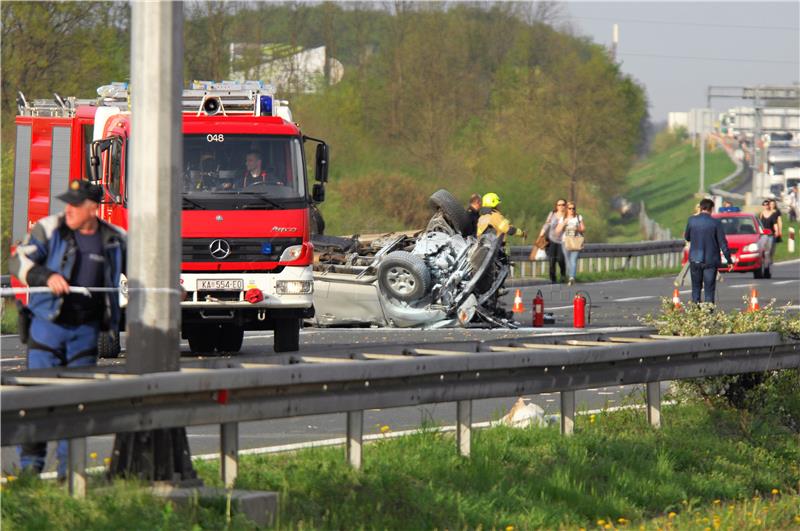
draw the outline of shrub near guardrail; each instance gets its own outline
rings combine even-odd
[[[676,382],[677,393],[686,397],[698,397],[713,405],[729,407],[775,418],[795,433],[800,433],[800,369],[786,369],[786,370],[684,380]],[[644,322],[657,328],[661,335],[694,336],[719,335],[754,332],[777,332],[784,338],[800,339],[800,314],[791,314],[784,308],[776,308],[773,301],[760,310],[748,312],[738,311],[720,311],[710,304],[689,304],[677,312],[674,308],[670,299],[663,298],[661,314],[655,316],[649,315],[644,318]],[[748,298],[744,297],[743,305],[747,304]]]

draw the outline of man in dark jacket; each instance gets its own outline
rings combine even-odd
[[[470,198],[469,204],[466,212],[470,223],[470,232],[465,236],[475,236],[477,232],[477,224],[480,217],[481,201],[481,196],[475,193],[473,193]]]
[[[125,254],[125,234],[123,230],[104,222],[97,217],[98,207],[103,195],[102,189],[85,181],[72,180],[67,192],[58,197],[67,203],[63,214],[46,217],[37,222],[9,260],[10,271],[22,282],[32,287],[47,287],[50,291],[30,293],[28,307],[32,314],[28,342],[28,369],[96,365],[98,333],[102,330],[118,331],[120,320],[119,294],[115,291],[92,292],[88,295],[72,288],[118,288],[124,268]],[[46,455],[46,442],[22,445],[20,449],[21,466],[39,473],[43,469]],[[66,440],[58,445],[59,477],[65,477],[67,458]]]
[[[685,239],[690,243],[689,258],[692,283],[692,301],[699,304],[701,297],[701,291],[705,288],[704,302],[715,303],[715,287],[717,271],[721,264],[720,253],[724,254],[730,269],[734,266],[721,223],[710,216],[715,204],[709,199],[703,199],[700,203],[700,213],[689,218],[685,232]]]

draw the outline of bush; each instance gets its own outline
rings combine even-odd
[[[701,398],[708,403],[749,411],[760,416],[768,415],[778,419],[782,424],[796,433],[800,433],[800,368],[776,371],[694,379],[677,382],[678,395]],[[643,319],[645,323],[655,326],[662,335],[689,336],[719,335],[754,332],[776,332],[786,339],[800,339],[800,316],[789,314],[786,309],[776,309],[771,302],[762,309],[753,312],[721,311],[709,303],[690,304],[680,311],[674,310],[672,302],[665,298],[662,302],[662,310],[658,316],[648,315]]]

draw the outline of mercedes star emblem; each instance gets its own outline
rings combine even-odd
[[[209,246],[209,250],[212,257],[218,260],[222,260],[229,256],[231,252],[231,248],[229,243],[225,240],[221,239],[216,239],[211,242]]]

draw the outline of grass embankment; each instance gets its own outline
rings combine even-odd
[[[634,167],[626,179],[627,189],[622,195],[635,204],[644,201],[647,214],[664,228],[669,228],[676,239],[681,237],[687,220],[698,201],[696,195],[699,184],[699,167],[700,161],[699,148],[692,146],[690,142],[683,142],[653,153]],[[706,149],[705,164],[705,182],[706,188],[734,172],[735,166],[722,148]],[[638,218],[631,220],[623,220],[616,212],[609,222],[609,242],[641,240]]]
[[[772,421],[696,404],[664,408],[665,426],[659,431],[649,427],[642,412],[633,410],[578,417],[575,436],[563,438],[556,427],[521,429],[498,427],[474,433],[471,459],[458,457],[452,435],[430,431],[406,437],[382,441],[366,446],[364,471],[355,472],[346,465],[342,448],[311,449],[292,454],[242,457],[237,488],[280,491],[280,529],[525,529],[632,528],[657,529],[787,529],[800,527],[800,447],[797,436]],[[224,502],[217,507],[174,509],[123,482],[107,490],[91,488],[85,501],[70,500],[63,488],[29,479],[12,481],[3,491],[3,529],[188,529],[225,527]],[[207,484],[219,484],[216,461],[196,465]],[[247,523],[234,519],[228,529],[246,529]]]

